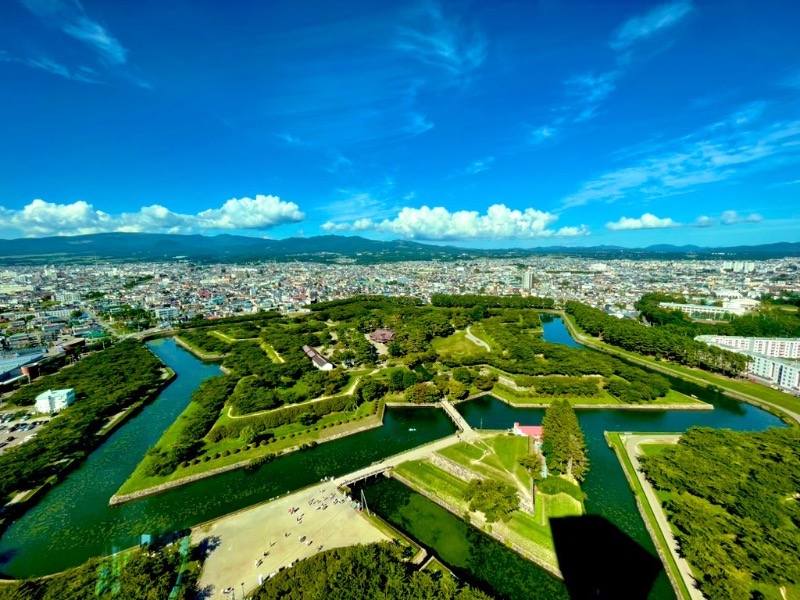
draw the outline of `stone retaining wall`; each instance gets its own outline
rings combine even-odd
[[[434,452],[430,455],[429,460],[433,465],[447,472],[460,479],[468,482],[474,479],[485,480],[488,478],[452,460]]]
[[[176,344],[180,346],[201,360],[206,361],[215,361],[222,360],[227,357],[227,354],[210,354],[204,353],[181,339],[177,335],[173,337]]]

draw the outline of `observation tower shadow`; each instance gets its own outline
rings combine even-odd
[[[551,518],[550,524],[560,569],[570,597],[575,600],[591,599],[598,600],[646,600],[663,567],[660,560],[654,556],[607,519],[598,515],[585,515],[576,517]]]

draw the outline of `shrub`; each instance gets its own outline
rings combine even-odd
[[[222,456],[225,457],[230,456],[230,451],[226,449],[222,452]]]

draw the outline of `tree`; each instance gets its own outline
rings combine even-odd
[[[588,470],[587,448],[583,434],[573,408],[566,400],[556,400],[547,408],[542,424],[544,429],[542,450],[546,458],[549,471],[582,481]]]
[[[470,510],[483,512],[488,523],[492,523],[498,520],[507,521],[511,518],[511,513],[519,508],[519,499],[515,489],[502,481],[490,479],[484,480],[474,479],[469,482],[464,493],[464,499],[468,501]]]

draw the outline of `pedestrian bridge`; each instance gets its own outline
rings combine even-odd
[[[440,405],[451,419],[462,434],[462,437],[466,440],[476,439],[478,435],[471,427],[453,405],[447,399],[441,399]]]

